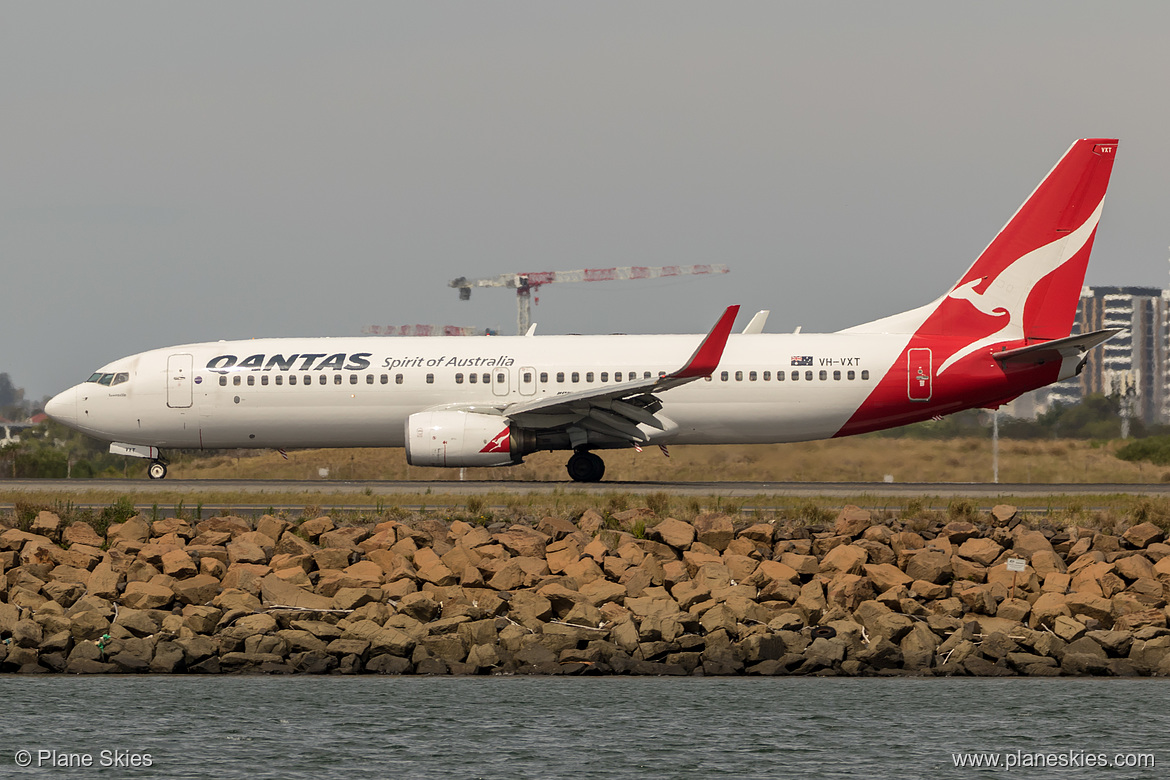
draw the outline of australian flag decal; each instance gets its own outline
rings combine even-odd
[[[813,356],[791,356],[791,366],[813,366]]]

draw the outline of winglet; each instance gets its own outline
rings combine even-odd
[[[719,363],[739,309],[739,305],[733,305],[728,307],[710,332],[692,355],[686,364],[678,371],[669,376],[673,379],[682,379],[703,377],[708,376],[714,372]]]

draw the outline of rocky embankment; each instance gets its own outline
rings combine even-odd
[[[1170,551],[1161,529],[1147,521],[1115,535],[1078,527],[1027,527],[1012,507],[1000,506],[978,522],[878,521],[867,511],[847,506],[832,524],[745,523],[720,514],[703,515],[689,523],[634,509],[608,519],[591,510],[575,520],[548,516],[533,525],[430,520],[338,527],[326,516],[294,524],[280,518],[132,519],[98,535],[92,526],[42,511],[27,531],[0,527],[0,671],[24,673],[295,673],[471,674],[498,673],[575,674],[1114,675],[1170,675],[1170,631],[1167,627]],[[1008,572],[1009,557],[1027,561],[1024,572]]]

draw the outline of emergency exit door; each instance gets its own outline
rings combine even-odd
[[[932,396],[932,356],[930,348],[913,348],[908,351],[908,398],[912,401],[929,401]]]
[[[188,408],[192,406],[193,389],[192,384],[192,374],[193,358],[191,354],[176,354],[168,357],[167,368],[167,406],[173,408]]]

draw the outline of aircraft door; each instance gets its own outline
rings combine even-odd
[[[171,408],[188,408],[192,406],[193,386],[193,358],[191,354],[176,354],[168,357],[167,368],[167,405]]]
[[[929,401],[932,396],[932,354],[930,348],[913,348],[908,351],[908,398],[912,401]]]
[[[492,384],[493,394],[497,396],[508,396],[510,389],[510,371],[505,368],[496,368],[492,370]]]
[[[533,395],[536,391],[536,370],[532,367],[523,367],[519,369],[518,384],[518,389],[521,395]]]

